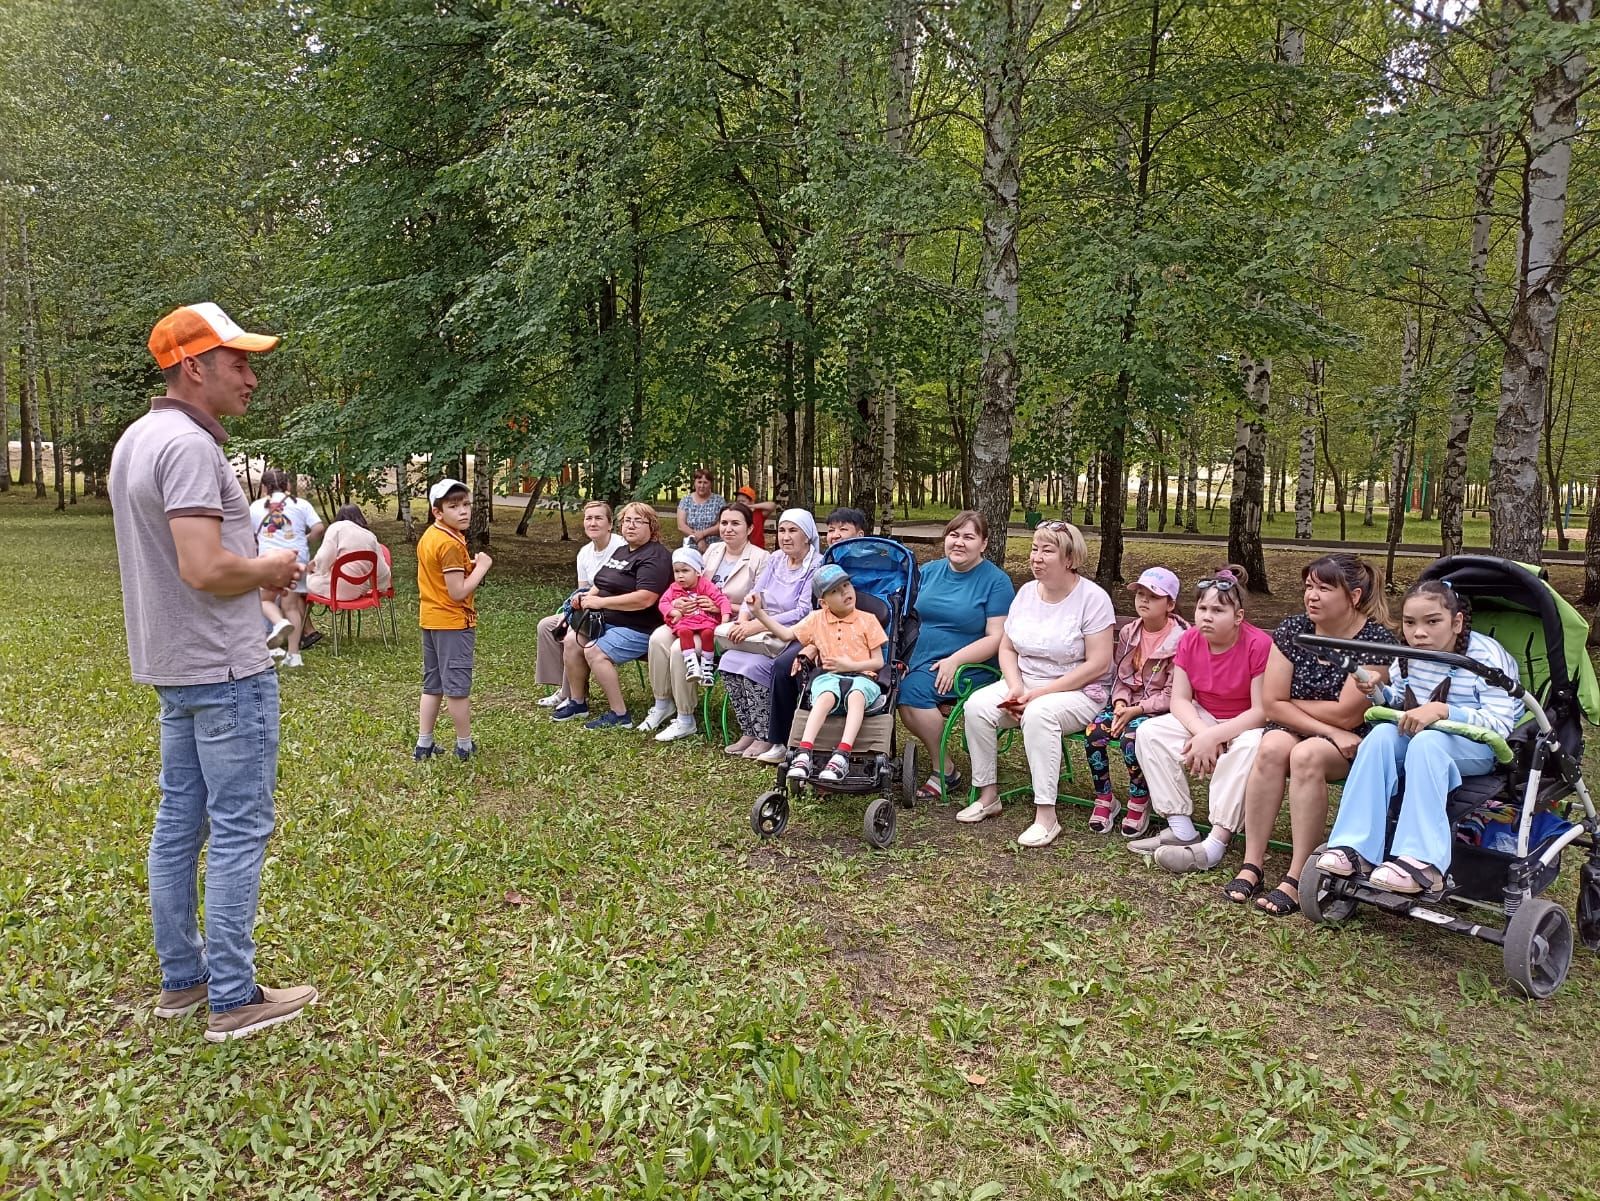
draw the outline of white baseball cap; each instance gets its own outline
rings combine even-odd
[[[1143,572],[1132,587],[1143,588],[1155,595],[1164,596],[1176,602],[1180,592],[1180,582],[1177,575],[1165,567],[1152,567]]]
[[[430,507],[438,505],[443,497],[456,488],[466,489],[465,484],[451,477],[446,477],[436,482],[429,490],[428,497]]]

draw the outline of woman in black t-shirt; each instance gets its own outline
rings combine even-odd
[[[1277,628],[1264,679],[1267,725],[1245,794],[1245,864],[1224,893],[1237,902],[1247,901],[1262,887],[1264,854],[1282,804],[1287,780],[1291,810],[1292,854],[1289,869],[1278,886],[1255,902],[1260,911],[1284,917],[1299,910],[1298,876],[1307,858],[1326,835],[1329,782],[1344,780],[1365,729],[1364,715],[1369,703],[1361,688],[1326,653],[1298,645],[1294,639],[1302,632],[1393,645],[1398,641],[1383,624],[1389,616],[1379,573],[1356,555],[1340,552],[1321,557],[1302,569],[1305,614],[1288,617]]]
[[[581,641],[577,630],[568,631],[563,650],[565,674],[572,698],[552,711],[552,719],[561,721],[588,716],[587,691],[591,672],[606,696],[609,711],[585,723],[585,729],[628,728],[631,724],[617,671],[618,664],[646,656],[651,632],[660,624],[659,599],[672,583],[671,554],[659,539],[660,521],[651,505],[634,501],[621,509],[620,532],[626,545],[611,551],[598,565],[591,590],[574,596],[573,610],[592,611],[604,621],[605,631],[597,638]]]

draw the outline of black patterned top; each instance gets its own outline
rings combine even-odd
[[[1290,662],[1293,672],[1289,696],[1293,700],[1316,701],[1336,701],[1341,694],[1347,675],[1340,664],[1324,651],[1299,644],[1296,639],[1299,634],[1316,633],[1310,618],[1304,614],[1297,614],[1283,620],[1273,633],[1274,644]],[[1357,640],[1387,645],[1399,645],[1398,640],[1389,629],[1369,618],[1353,638]],[[1369,727],[1364,722],[1355,732],[1364,734]],[[1269,730],[1285,728],[1277,723],[1268,723]]]

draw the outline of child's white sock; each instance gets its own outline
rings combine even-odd
[[[417,747],[424,749],[432,748],[435,744],[435,738],[431,732],[426,734],[419,734],[417,741]]]
[[[1229,839],[1220,837],[1214,829],[1201,845],[1199,849],[1205,858],[1207,867],[1214,867],[1220,863],[1226,852]]]
[[[470,751],[474,749],[474,744],[471,737],[460,737],[458,736],[455,741],[456,750],[461,750]]]
[[[1169,828],[1174,836],[1182,842],[1192,842],[1196,840],[1198,835],[1190,816],[1185,814],[1174,814],[1167,817]]]

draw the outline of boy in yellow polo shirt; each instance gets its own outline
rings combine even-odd
[[[456,732],[455,755],[460,760],[469,759],[475,749],[471,734],[470,692],[474,661],[476,614],[474,594],[493,563],[486,551],[470,556],[465,537],[472,513],[471,493],[463,483],[448,477],[431,486],[428,495],[433,521],[418,540],[416,551],[418,569],[419,623],[422,633],[423,675],[419,717],[419,734],[413,757],[420,761],[444,753],[433,740],[442,700],[447,707]]]
[[[825,668],[811,683],[812,709],[788,774],[790,779],[803,780],[811,774],[813,745],[827,717],[841,704],[845,707],[845,721],[836,750],[817,777],[824,781],[839,781],[849,770],[849,753],[864,721],[865,711],[881,697],[882,689],[874,675],[886,665],[883,649],[888,639],[877,617],[857,608],[854,588],[845,569],[830,563],[817,568],[811,586],[819,607],[791,628],[781,625],[763,608],[758,594],[747,601],[753,613],[774,635],[803,646],[790,671],[797,675],[803,668],[802,657]]]

